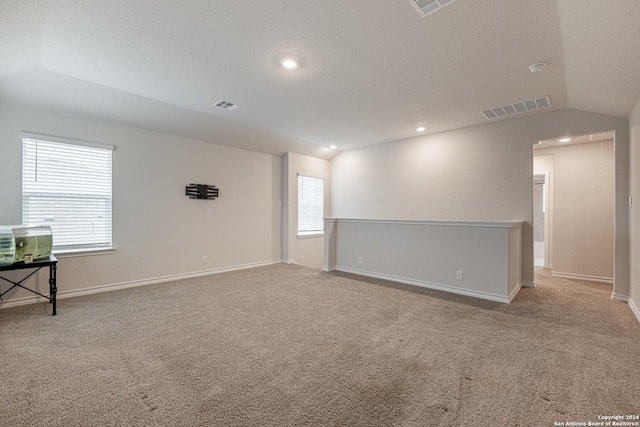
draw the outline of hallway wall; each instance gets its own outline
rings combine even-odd
[[[595,142],[534,150],[534,155],[553,155],[553,221],[554,225],[553,238],[553,273],[559,275],[578,276],[585,279],[613,281],[614,273],[614,208],[615,186],[614,141]]]

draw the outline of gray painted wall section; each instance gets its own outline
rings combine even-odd
[[[334,254],[325,253],[325,270],[333,269],[447,291],[507,303],[515,296],[521,287],[520,276],[521,222],[485,223],[478,222],[394,221],[337,218],[325,221],[334,225],[326,227],[333,232],[326,240],[335,239]],[[335,258],[335,266],[331,265]]]

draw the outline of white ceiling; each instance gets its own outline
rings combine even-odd
[[[627,118],[640,95],[640,0],[460,0],[422,19],[407,0],[328,0],[317,2],[290,0],[263,2],[240,0],[0,0],[0,100],[13,103],[97,118],[275,155],[289,151],[330,159],[337,151],[417,136],[415,127],[425,125],[429,134],[488,122],[480,110],[548,95],[555,109],[572,108]],[[275,66],[274,59],[285,52],[304,58],[304,68],[288,72]],[[235,111],[218,110],[212,104],[223,99],[243,106]],[[540,61],[549,63],[543,72],[530,73],[527,66]],[[325,148],[334,143],[338,150]]]

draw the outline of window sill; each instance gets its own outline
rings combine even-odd
[[[315,238],[320,237],[324,237],[324,232],[315,232],[317,233],[299,234],[297,236],[298,239]]]
[[[87,256],[91,256],[112,254],[116,249],[112,247],[110,248],[82,249],[70,250],[54,250],[53,253],[58,259],[80,257]]]

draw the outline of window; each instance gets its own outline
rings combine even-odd
[[[298,236],[323,234],[324,230],[324,223],[323,219],[324,213],[324,179],[298,175]]]
[[[111,248],[112,164],[112,146],[27,134],[23,134],[22,207],[22,224],[50,225],[53,235],[53,248],[56,252]]]

